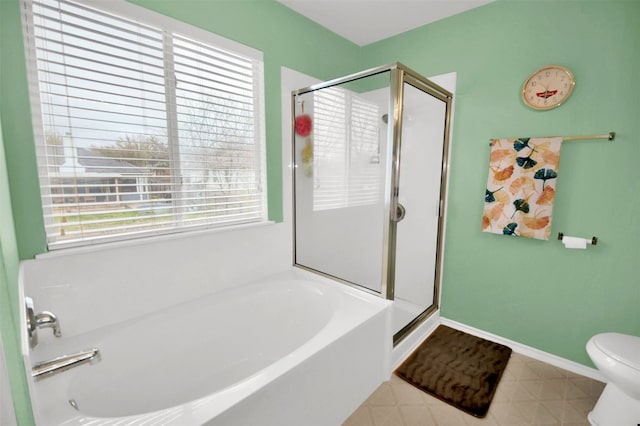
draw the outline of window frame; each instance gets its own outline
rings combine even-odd
[[[139,231],[123,228],[123,232],[101,236],[68,240],[57,240],[48,231],[53,225],[52,204],[44,201],[52,197],[43,181],[49,178],[46,164],[41,164],[40,158],[46,158],[45,128],[41,108],[35,37],[32,33],[34,21],[32,10],[32,0],[21,0],[24,39],[33,127],[40,191],[40,199],[44,215],[46,240],[48,250],[53,250],[102,244],[117,241],[124,241],[159,235],[174,234],[212,229],[227,229],[268,222],[268,201],[267,196],[265,102],[263,52],[215,34],[122,0],[70,0],[77,4],[160,29],[162,33],[185,37],[207,45],[243,56],[253,62],[254,78],[253,99],[255,107],[255,113],[253,118],[255,131],[253,143],[256,159],[254,170],[258,176],[258,196],[260,204],[260,217],[243,221],[194,225],[188,225],[182,222],[156,229]],[[167,123],[167,132],[172,132],[171,128],[177,125],[178,116],[175,112],[176,102],[174,85],[173,102],[166,105],[167,110],[173,108]],[[163,65],[166,74],[173,66],[173,55],[170,62]],[[163,43],[163,56],[167,53],[167,45]],[[165,90],[171,91],[171,87],[166,85],[167,79],[165,77]],[[181,193],[171,189],[172,196]],[[173,144],[167,141],[170,151]],[[181,160],[176,167],[180,167]]]

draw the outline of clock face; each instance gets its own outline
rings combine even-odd
[[[558,107],[569,97],[575,84],[573,74],[565,67],[553,65],[541,68],[533,73],[525,82],[522,89],[522,97],[526,105],[537,110],[546,110]]]

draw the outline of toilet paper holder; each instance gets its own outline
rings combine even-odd
[[[593,236],[590,243],[592,245],[596,245],[598,240],[598,238],[594,236]],[[564,234],[561,232],[559,232],[558,235],[558,240],[562,241]]]

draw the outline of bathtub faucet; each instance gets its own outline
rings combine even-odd
[[[49,311],[43,311],[36,315],[34,309],[33,300],[29,297],[25,297],[26,317],[26,322],[30,346],[33,350],[38,343],[37,328],[52,328],[55,337],[60,337],[61,335],[60,323],[56,315]]]
[[[68,355],[57,357],[50,360],[38,363],[33,366],[32,372],[32,376],[37,380],[62,372],[74,367],[89,363],[93,363],[100,360],[100,354],[99,349],[95,347],[84,351]]]

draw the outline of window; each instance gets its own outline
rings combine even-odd
[[[315,211],[374,204],[380,200],[382,173],[380,165],[380,107],[374,103],[349,91],[339,88],[327,88],[313,93],[314,136],[314,174],[313,207]]]
[[[82,3],[63,0],[24,0],[24,11],[31,94],[42,198],[49,249],[185,230],[261,221],[266,217],[266,197],[264,181],[264,132],[261,53],[121,1],[91,3],[118,10],[99,10]]]

